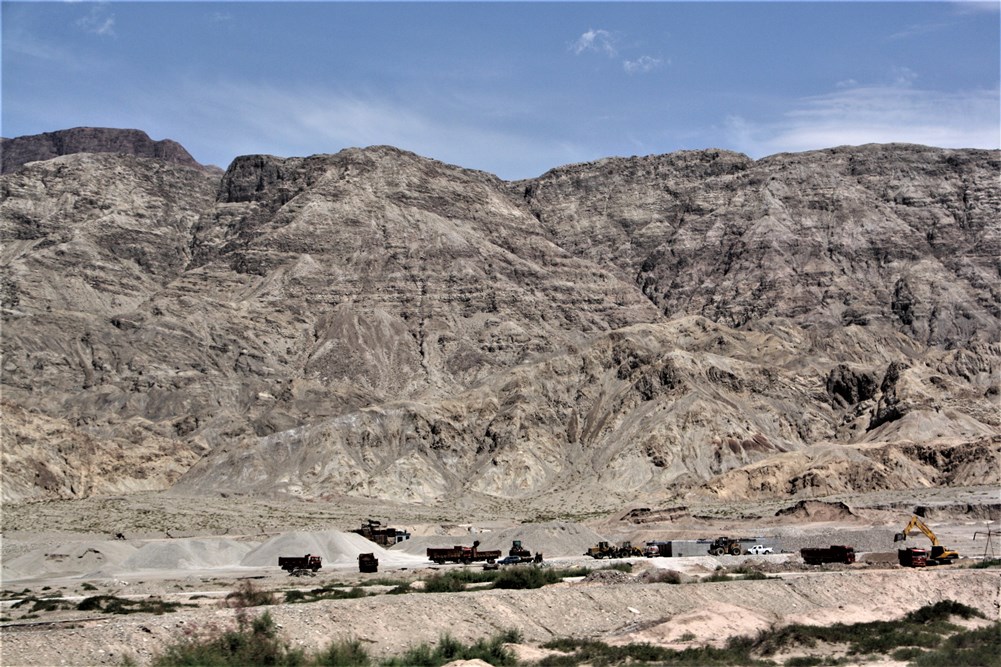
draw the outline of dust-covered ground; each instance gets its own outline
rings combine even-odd
[[[765,502],[739,505],[671,503],[629,506],[603,516],[568,512],[563,517],[544,517],[474,505],[462,507],[375,504],[361,501],[322,503],[224,498],[200,499],[153,495],[16,505],[3,508],[1,664],[8,665],[116,665],[127,657],[144,665],[167,644],[195,629],[233,625],[238,610],[226,604],[226,595],[248,583],[283,600],[286,591],[366,583],[367,598],[270,605],[268,610],[292,645],[315,649],[337,639],[359,639],[373,655],[389,655],[421,642],[435,642],[444,631],[462,640],[474,640],[511,628],[523,636],[522,656],[531,657],[539,644],[558,637],[595,638],[611,643],[646,642],[679,648],[720,643],[728,638],[794,622],[824,624],[894,619],[925,604],[948,599],[970,605],[997,621],[1001,602],[1001,572],[997,569],[968,569],[980,556],[1001,556],[999,535],[988,544],[986,532],[998,524],[1001,493],[995,486],[957,489],[935,489],[799,502]],[[546,556],[545,567],[608,565],[582,555],[601,539],[611,542],[711,538],[721,535],[767,538],[778,547],[773,555],[634,559],[632,574],[608,571],[531,591],[473,590],[464,593],[384,595],[396,582],[416,582],[459,565],[436,566],[426,559],[427,546],[472,545],[507,552],[513,539]],[[945,545],[964,556],[952,566],[914,570],[897,566],[894,536],[917,511]],[[99,594],[133,600],[179,602],[185,605],[170,613],[114,615],[73,609],[80,600]],[[742,565],[768,573],[772,579],[689,585],[651,583],[662,570],[676,570],[687,582]],[[804,566],[797,553],[801,547],[849,543],[860,555],[855,565]],[[412,539],[386,550],[349,531],[371,516],[412,532]],[[315,577],[291,578],[277,567],[277,557],[309,553],[322,556],[325,565]],[[357,554],[370,552],[380,559],[379,573],[359,574]],[[59,597],[62,609],[46,610],[34,600]],[[917,533],[905,544],[928,547],[928,539]]]

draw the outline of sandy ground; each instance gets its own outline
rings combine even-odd
[[[473,591],[455,594],[377,595],[389,586],[370,586],[368,598],[269,606],[269,610],[293,645],[316,649],[335,639],[358,638],[375,654],[396,653],[415,643],[437,640],[442,631],[469,641],[512,627],[524,636],[523,655],[533,655],[538,644],[562,636],[598,638],[612,643],[642,641],[677,647],[713,643],[786,623],[833,623],[891,619],[931,602],[950,598],[975,607],[997,620],[1001,606],[1001,571],[966,569],[975,556],[1001,556],[1001,539],[987,545],[985,531],[998,524],[999,489],[922,490],[907,497],[857,497],[843,505],[836,499],[799,506],[763,503],[752,506],[652,507],[650,512],[623,511],[585,521],[531,522],[484,512],[477,521],[442,513],[442,508],[353,506],[321,507],[306,503],[257,502],[248,504],[241,530],[238,511],[217,500],[205,503],[201,512],[217,512],[210,521],[229,524],[222,530],[205,527],[209,522],[188,500],[157,496],[4,508],[0,653],[0,665],[117,665],[125,655],[144,665],[167,643],[190,631],[233,624],[237,611],[224,605],[225,596],[244,582],[278,593],[335,584],[349,586],[374,578],[417,581],[452,565],[434,566],[424,556],[425,547],[481,542],[481,548],[507,550],[516,538],[529,550],[545,552],[548,566],[608,565],[582,555],[597,540],[689,539],[724,535],[777,538],[785,553],[763,556],[634,559],[633,576],[613,572],[530,591]],[[953,566],[914,571],[896,566],[894,536],[919,506],[942,542],[967,558]],[[28,619],[30,605],[14,606],[25,597],[59,596],[73,602],[98,593],[138,599],[153,597],[190,604],[173,613],[118,616],[72,610],[45,612]],[[671,568],[692,579],[747,563],[776,577],[767,580],[677,585],[650,583],[647,573]],[[386,550],[348,531],[364,516],[390,518],[398,510],[403,520],[391,523],[415,533],[410,541]],[[853,544],[861,558],[854,566],[804,567],[797,554],[799,547]],[[291,578],[276,566],[278,555],[321,554],[325,565],[316,577]],[[356,555],[372,551],[380,560],[379,574],[359,574]],[[165,532],[137,530],[150,516],[172,520]],[[285,531],[265,524],[262,517],[286,512]],[[926,538],[910,537],[908,544],[927,547]],[[113,539],[118,526],[125,526],[125,540]]]

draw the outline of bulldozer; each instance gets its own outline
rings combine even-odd
[[[742,551],[741,545],[739,540],[735,538],[729,538],[724,536],[716,539],[712,542],[708,550],[708,553],[715,556],[720,556],[725,554],[734,555],[740,555]]]
[[[910,520],[902,532],[895,534],[894,538],[894,542],[905,541],[908,537],[910,532],[914,530],[918,530],[924,534],[931,542],[931,550],[927,558],[927,565],[943,565],[950,564],[960,556],[957,552],[941,545],[936,535],[919,517],[915,515]]]

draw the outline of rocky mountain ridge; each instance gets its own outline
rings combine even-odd
[[[80,153],[110,153],[155,158],[174,163],[221,172],[217,167],[206,167],[198,163],[183,146],[172,140],[153,141],[144,131],[110,128],[80,127],[70,129],[17,137],[12,139],[0,138],[0,173],[12,172],[29,162],[47,160],[59,156]]]
[[[466,497],[515,498],[574,505],[677,493],[806,495],[873,484],[997,483],[997,466],[974,465],[960,477],[929,474],[922,447],[999,454],[1001,442],[997,405],[1001,323],[999,152],[866,145],[754,160],[726,151],[693,151],[560,167],[529,181],[509,182],[384,146],[302,158],[247,156],[235,160],[222,178],[197,168],[145,157],[83,153],[27,164],[2,178],[3,314],[4,466],[19,482],[4,486],[5,501],[172,487],[175,493],[288,493],[308,497],[350,494],[430,502]],[[44,444],[57,428],[61,452],[100,445],[123,461],[140,455],[153,462],[128,479],[128,466],[98,466],[90,483],[75,482]],[[858,472],[886,465],[888,446],[903,454],[877,479]],[[823,485],[786,482],[825,477]]]

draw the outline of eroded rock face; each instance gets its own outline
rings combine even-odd
[[[513,183],[383,146],[304,158],[250,156],[236,159],[223,177],[155,158],[81,153],[25,165],[2,179],[4,399],[46,420],[58,419],[96,443],[135,443],[172,473],[149,477],[174,486],[182,451],[207,454],[175,484],[184,493],[284,491],[305,496],[345,493],[428,501],[468,494],[530,498],[558,491],[609,501],[687,487],[822,443],[975,442],[1000,432],[996,407],[1001,295],[995,287],[999,208],[998,152],[871,146],[752,160],[724,151],[700,151],[562,167],[532,181]],[[24,498],[106,492],[122,485],[68,483],[56,472],[41,492],[27,478],[12,486]],[[817,466],[800,466],[770,492],[802,494],[818,488]],[[3,450],[28,472],[44,447],[25,436]],[[864,463],[836,469],[864,480]]]
[[[993,343],[1000,336],[1001,290],[998,286],[996,258],[1001,252],[997,220],[1001,197],[997,184],[1000,167],[997,151],[945,150],[909,145],[873,145],[767,157],[756,162],[727,151],[692,151],[630,159],[610,159],[558,168],[534,180],[518,184],[528,204],[557,242],[578,255],[614,265],[668,316],[698,314],[735,327],[752,326],[763,317],[789,317],[805,325],[826,327],[887,325],[922,343],[951,346],[974,340]]]
[[[48,160],[59,156],[80,153],[110,153],[140,157],[154,158],[191,167],[203,168],[180,144],[171,140],[154,141],[142,130],[106,128],[80,127],[71,129],[19,137],[12,139],[0,139],[0,170],[4,173],[12,172],[29,162]]]

